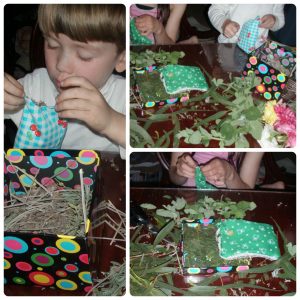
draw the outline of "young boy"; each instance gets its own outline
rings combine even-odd
[[[18,81],[6,73],[4,79],[5,98],[4,105],[6,117],[11,118],[18,127],[20,123],[24,104],[24,95],[36,100],[42,100],[48,106],[54,106],[59,117],[68,120],[68,128],[62,144],[62,149],[92,149],[104,151],[115,151],[119,148],[124,157],[125,139],[125,79],[111,73],[115,70],[122,73],[125,69],[125,7],[120,4],[97,4],[93,5],[71,4],[53,4],[49,5],[40,5],[38,13],[38,22],[45,39],[44,46],[46,68],[38,69]]]

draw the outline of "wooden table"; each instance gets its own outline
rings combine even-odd
[[[183,51],[186,55],[179,60],[179,64],[191,66],[197,66],[205,70],[213,78],[222,79],[226,82],[229,82],[229,73],[233,76],[240,77],[247,60],[247,55],[235,44],[202,43],[194,45],[180,45],[154,46],[131,46],[131,51],[136,52],[144,51],[147,49],[157,52],[161,50],[172,52],[173,51]],[[177,131],[192,127],[195,119],[203,119],[225,108],[221,105],[206,104],[203,100],[190,104],[189,103],[170,105],[168,110],[163,113],[179,112],[183,107],[188,108],[193,107],[194,111],[178,115],[180,127]],[[174,128],[171,116],[167,121],[152,122],[147,131],[155,142],[165,133]],[[155,107],[150,109],[133,108],[132,110],[136,115],[138,119],[138,123],[143,127],[149,119],[150,114],[156,114],[161,107]],[[182,148],[205,147],[201,144],[199,145],[187,144],[181,139],[178,146]],[[256,140],[250,135],[245,136],[249,143],[250,147],[260,147]],[[159,147],[174,147],[174,138],[173,133],[169,136],[170,143],[165,142]],[[211,141],[208,147],[219,148],[218,141]],[[201,92],[192,92],[190,98],[201,94]],[[131,102],[135,104],[134,96]]]
[[[274,229],[278,234],[274,220],[279,225],[288,241],[294,245],[296,242],[296,195],[294,192],[270,191],[224,190],[212,191],[198,191],[194,189],[184,188],[131,188],[130,193],[130,203],[131,209],[138,206],[142,203],[151,203],[155,205],[159,208],[163,205],[169,204],[171,200],[165,199],[165,195],[171,196],[173,200],[176,197],[183,197],[188,203],[192,203],[206,195],[216,200],[222,197],[227,197],[234,201],[239,201],[243,200],[252,201],[258,206],[252,211],[247,212],[245,219],[250,221],[267,223],[274,225]],[[296,283],[292,281],[287,283],[288,290],[284,291],[279,284],[280,279],[270,276],[268,280],[267,284],[271,289],[276,288],[282,292],[267,292],[271,295],[278,295],[296,291]],[[186,276],[178,274],[174,274],[173,279],[176,287],[183,288],[187,288],[186,280]],[[226,277],[218,284],[224,284],[235,283],[237,274],[236,272],[233,272]],[[248,295],[266,295],[266,291],[258,290],[254,294],[252,289],[247,288],[243,290]],[[278,233],[279,244],[282,251],[283,242]],[[255,260],[252,260],[251,267],[256,267]]]
[[[125,260],[125,251],[117,246],[117,244],[123,248],[125,248],[125,242],[120,242],[110,245],[111,240],[103,240],[98,237],[107,237],[112,238],[115,232],[106,224],[99,224],[98,219],[106,212],[99,209],[99,205],[102,201],[106,201],[110,200],[113,205],[118,209],[125,212],[126,203],[125,202],[125,161],[120,158],[119,153],[102,152],[100,155],[101,157],[101,162],[98,175],[97,190],[98,196],[92,212],[92,229],[89,235],[88,239],[90,263],[92,278],[101,278],[101,272],[108,272],[112,261],[123,263]],[[49,288],[35,286],[5,285],[4,288],[5,295],[10,296],[83,296],[87,293],[78,291],[72,292]],[[108,214],[113,218],[115,218],[114,213],[107,211]]]

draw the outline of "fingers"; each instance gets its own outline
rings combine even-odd
[[[207,181],[217,186],[222,185],[224,184],[226,177],[226,166],[224,161],[219,159],[215,159],[202,166],[201,165],[201,170],[206,178]]]
[[[71,98],[63,100],[56,104],[55,109],[58,114],[59,114],[59,117],[66,118],[70,117],[68,116],[70,115],[66,115],[66,111],[73,110],[81,111],[85,111],[86,112],[91,110],[89,105],[88,107],[86,101],[86,100],[74,98]]]
[[[62,81],[60,86],[64,89],[70,88],[73,87],[84,87],[91,90],[94,90],[95,88],[91,82],[85,78],[84,77],[76,76],[71,76],[73,77],[68,77],[68,78]]]
[[[14,112],[19,110],[23,107],[25,103],[24,96],[24,89],[22,85],[16,80],[11,76],[8,74],[4,74],[4,110],[8,112]]]
[[[188,154],[184,154],[182,157],[183,161],[190,167],[192,168],[196,168],[197,166],[197,164],[192,157]]]
[[[137,28],[140,32],[141,34],[146,36],[153,32],[153,21],[151,16],[147,15],[143,15],[137,18],[136,17],[135,23]]]
[[[22,85],[14,78],[10,75],[6,73],[4,74],[5,82],[5,89],[7,92],[17,96],[22,97],[24,96],[24,89]]]
[[[224,27],[224,35],[228,38],[230,38],[234,36],[239,31],[240,27],[240,26],[237,22],[231,21],[229,21]]]
[[[61,87],[64,88],[56,99],[56,111],[60,113],[66,110],[72,110],[76,109],[86,111],[88,106],[89,108],[92,103],[94,98],[95,92],[99,93],[93,85],[86,79],[82,77],[70,77],[61,82]]]
[[[183,176],[189,178],[194,178],[195,174],[195,169],[197,165],[197,164],[192,158],[189,154],[184,154],[178,159],[177,166],[177,171],[178,175]]]
[[[259,27],[262,28],[271,29],[274,25],[276,21],[275,17],[273,15],[267,14],[269,15],[266,15],[261,18]]]

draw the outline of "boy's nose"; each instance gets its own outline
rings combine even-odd
[[[58,57],[56,68],[57,67],[58,72],[72,73],[73,64],[72,62],[72,58],[67,54],[63,54]]]

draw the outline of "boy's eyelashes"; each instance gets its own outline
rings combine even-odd
[[[94,58],[92,57],[83,57],[79,55],[78,56],[80,60],[88,62],[92,60]]]
[[[94,57],[90,55],[86,54],[82,54],[77,52],[77,56],[80,60],[88,62],[91,61]],[[47,48],[51,50],[54,50],[60,48],[60,45],[59,44],[55,44],[48,41],[46,41]]]
[[[54,49],[59,48],[59,44],[53,43],[50,42],[46,40],[46,42],[47,48],[52,49]]]

